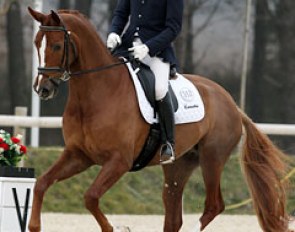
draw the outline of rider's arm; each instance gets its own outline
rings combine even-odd
[[[166,19],[165,28],[161,33],[147,41],[144,43],[148,46],[150,55],[153,56],[157,55],[159,53],[163,50],[174,41],[178,34],[180,33],[182,25],[183,9],[183,0],[172,0],[167,4],[166,13]]]
[[[114,12],[114,13],[111,25],[110,32],[113,32],[119,35],[121,35],[128,21],[130,13],[130,0],[119,0],[116,8]]]

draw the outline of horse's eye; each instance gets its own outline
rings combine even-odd
[[[53,44],[55,45],[52,45],[52,49],[53,51],[57,51],[61,50],[61,45],[57,44]]]

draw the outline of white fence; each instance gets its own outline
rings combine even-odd
[[[24,128],[62,128],[62,117],[38,117],[22,116],[0,115],[0,127],[14,127],[14,133],[19,133],[25,135],[26,131]],[[266,134],[271,135],[276,135],[295,136],[295,124],[273,124],[257,123],[258,128]],[[39,136],[35,135],[34,139],[31,135],[31,144],[29,144],[33,147],[39,147]]]
[[[0,126],[13,127],[22,127],[29,128],[33,127],[46,128],[61,128],[62,126],[62,118],[60,117],[38,117],[22,116],[0,115]],[[272,135],[282,135],[295,136],[295,124],[275,124],[257,123],[258,128],[264,132],[264,133]]]
[[[295,124],[273,124],[257,123],[258,128],[262,130],[265,134],[274,135],[282,135],[291,136],[295,136]]]
[[[21,116],[1,115],[0,116],[0,126],[11,127],[22,127],[29,128],[33,127],[46,128],[61,128],[62,126],[62,118],[60,117],[39,117]]]

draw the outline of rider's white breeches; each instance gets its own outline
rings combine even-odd
[[[168,85],[170,68],[170,64],[168,63],[163,62],[161,58],[155,57],[151,57],[148,55],[141,61],[150,67],[153,72],[155,76],[155,97],[157,101],[163,99],[166,95],[168,91]]]

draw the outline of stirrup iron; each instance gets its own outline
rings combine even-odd
[[[170,164],[174,162],[176,158],[175,155],[174,149],[171,143],[167,142],[161,146],[160,153],[160,164],[163,165]],[[171,152],[171,156],[169,153],[169,155],[165,153],[164,150],[164,149],[166,150],[170,150]],[[163,157],[167,157],[169,156],[169,158],[167,159],[163,159]]]

